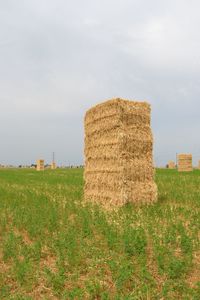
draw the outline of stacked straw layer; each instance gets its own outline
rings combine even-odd
[[[193,170],[192,163],[192,154],[179,154],[178,157],[178,171],[181,172],[189,172]]]
[[[157,197],[157,188],[154,182],[154,173],[152,157],[152,150],[153,142],[150,124],[150,105],[144,102],[136,102],[119,99],[113,99],[98,105],[92,108],[86,113],[85,120],[85,165],[84,178],[85,182],[84,193],[85,200],[101,203],[106,207],[111,208],[122,205],[128,202],[149,203],[156,201]]]
[[[173,161],[169,161],[168,164],[168,169],[175,169],[176,167],[175,162]]]
[[[36,161],[38,162],[37,163],[36,170],[39,171],[43,171],[44,169],[44,160],[40,159]]]

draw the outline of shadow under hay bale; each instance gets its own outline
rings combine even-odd
[[[153,141],[150,124],[150,105],[145,102],[138,102],[123,100],[118,98],[100,104],[87,111],[85,118],[85,165],[84,178],[85,182],[84,191],[84,199],[99,203],[108,208],[112,208],[119,207],[129,202],[136,203],[151,203],[157,200],[157,188],[154,179],[154,172],[152,155]]]
[[[178,171],[181,172],[189,172],[193,171],[192,160],[192,154],[179,154],[178,157]]]

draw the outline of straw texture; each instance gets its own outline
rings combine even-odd
[[[192,163],[192,154],[179,154],[178,157],[178,171],[181,172],[189,172],[193,170]]]
[[[85,116],[85,144],[84,199],[99,203],[108,208],[113,208],[121,206],[128,202],[141,203],[150,203],[156,201],[157,197],[157,188],[154,182],[154,172],[152,154],[153,140],[150,125],[150,105],[145,102],[137,102],[124,100],[117,98],[102,103],[90,109]]]
[[[36,165],[37,163],[36,170],[39,171],[43,171],[44,169],[44,160],[43,159],[39,159],[38,161],[37,159]]]

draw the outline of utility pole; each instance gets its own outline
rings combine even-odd
[[[51,169],[54,169],[52,170],[56,169],[55,156],[55,152],[52,153],[52,158]]]
[[[55,163],[55,152],[53,152],[52,158],[52,162]]]

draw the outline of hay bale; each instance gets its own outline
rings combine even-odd
[[[178,157],[178,171],[181,172],[191,172],[193,170],[192,161],[192,154],[179,154]]]
[[[39,171],[44,171],[44,160],[43,159],[39,159],[38,161],[37,159],[36,165],[37,163],[36,170]]]
[[[105,207],[112,208],[121,206],[128,202],[141,203],[151,203],[157,200],[157,188],[154,182],[154,173],[152,153],[153,141],[150,124],[150,105],[145,102],[137,102],[124,100],[117,98],[100,104],[87,111],[85,117],[85,143],[84,198],[93,202],[101,203]]]
[[[51,169],[53,170],[57,168],[56,164],[57,163],[53,162],[51,164]]]
[[[198,169],[200,169],[200,159],[198,162]]]
[[[169,161],[168,164],[168,169],[175,169],[176,167],[176,165],[174,161]]]

